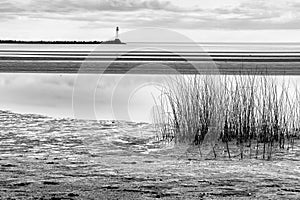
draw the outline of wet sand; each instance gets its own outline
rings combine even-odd
[[[267,161],[259,159],[246,159],[241,161],[238,157],[229,160],[225,152],[219,146],[218,157],[215,161],[207,148],[203,148],[202,153],[207,156],[200,157],[198,149],[187,145],[174,146],[156,140],[152,125],[140,123],[101,121],[91,121],[64,119],[54,119],[37,115],[26,115],[0,111],[0,193],[1,199],[159,199],[296,199],[300,199],[300,142],[296,143],[294,149],[278,151],[271,161]]]
[[[205,50],[199,46],[195,45],[183,47],[178,44],[173,44],[166,50],[154,50],[144,44],[138,44],[141,46],[127,45],[118,46],[96,45],[52,45],[42,44],[38,45],[20,44],[18,45],[0,44],[0,73],[78,73],[97,74],[101,73],[110,74],[179,74],[222,74],[226,75],[249,74],[288,75],[300,75],[300,53],[299,46],[291,44],[286,47],[279,44],[275,45],[250,45],[252,48],[246,45],[233,44],[233,47],[229,45],[225,45],[225,51],[220,45],[212,46]],[[143,50],[133,50],[137,47]]]

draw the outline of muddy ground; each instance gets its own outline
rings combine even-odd
[[[260,154],[258,159],[249,158],[249,152],[245,148],[246,159],[240,161],[239,156],[229,159],[222,146],[218,146],[218,157],[214,160],[209,147],[201,149],[204,156],[200,156],[199,149],[188,145],[172,145],[157,141],[155,137],[155,132],[150,125],[142,123],[91,121],[64,119],[54,119],[37,115],[23,115],[0,110],[0,193],[1,199],[121,199],[229,199],[300,199],[300,142],[296,143],[293,149],[277,151],[270,161],[262,160]],[[238,155],[237,150],[232,146],[232,155]]]

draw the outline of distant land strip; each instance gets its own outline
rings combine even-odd
[[[231,44],[238,45],[277,45],[275,46],[282,45],[300,45],[300,42],[278,42],[274,43],[270,42],[223,42],[174,42],[135,42],[131,41],[127,43],[136,44],[175,44],[182,45],[184,44],[191,45],[191,44],[195,46],[200,45],[201,48],[201,45],[233,45]],[[0,44],[51,44],[100,44],[104,42],[102,41],[97,40],[89,41],[82,41],[74,40],[75,41],[68,40],[70,41],[56,40],[49,41],[43,40],[27,40],[29,41],[23,40],[13,40],[9,39],[5,40],[1,39],[3,40],[0,40]]]
[[[104,42],[102,41],[42,41],[44,40],[38,41],[30,41],[14,40],[0,40],[0,44],[100,44]]]

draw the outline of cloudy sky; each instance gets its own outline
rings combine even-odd
[[[137,29],[143,27],[158,27],[169,28],[180,32],[190,37],[195,41],[288,41],[292,42],[300,40],[298,36],[300,32],[300,2],[296,0],[206,0],[88,0],[0,0],[0,38],[7,39],[18,39],[35,40],[39,39],[50,40],[100,40],[109,38],[113,36],[114,27],[119,26],[123,32],[128,30]]]

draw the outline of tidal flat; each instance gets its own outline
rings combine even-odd
[[[159,199],[296,199],[300,199],[300,143],[297,141],[292,149],[277,150],[270,161],[259,159],[247,158],[247,149],[245,149],[246,158],[240,161],[238,156],[234,157],[235,150],[232,146],[233,157],[229,160],[223,146],[219,145],[217,149],[218,156],[216,160],[208,148],[202,147],[202,158],[197,148],[190,145],[176,145],[157,140],[155,130],[151,124],[120,121],[96,121],[65,119],[56,119],[39,115],[27,114],[19,114],[7,111],[0,111],[0,195],[1,199]]]

